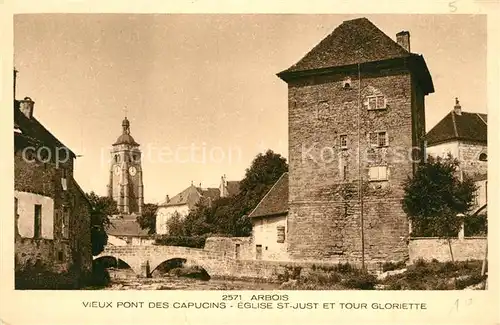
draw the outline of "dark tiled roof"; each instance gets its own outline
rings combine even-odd
[[[122,218],[110,219],[111,225],[107,227],[106,231],[109,235],[118,236],[133,236],[137,237],[144,236],[148,236],[148,230],[142,229],[135,219],[135,216],[126,216]]]
[[[459,115],[452,111],[437,124],[426,134],[427,145],[435,145],[441,143],[450,141],[463,140],[476,142],[487,143],[487,114],[471,113],[463,112]]]
[[[255,209],[250,213],[249,217],[262,217],[278,215],[285,214],[288,212],[288,197],[289,191],[288,187],[289,183],[288,178],[288,172],[283,174],[259,203]]]
[[[19,101],[15,100],[14,103],[14,126],[17,130],[21,132],[22,136],[25,140],[28,140],[32,143],[36,143],[47,147],[53,149],[66,148],[70,154],[72,158],[76,157],[74,153],[66,146],[61,142],[49,131],[33,116],[30,118],[26,117],[19,109]]]
[[[360,63],[377,61],[394,58],[409,57],[410,53],[404,49],[367,19],[365,18],[356,19],[345,21],[340,25],[329,35],[318,44],[297,63],[284,71],[291,72],[345,66]]]

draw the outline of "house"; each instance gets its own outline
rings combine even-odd
[[[92,266],[90,204],[85,194],[73,177],[75,154],[38,121],[34,115],[34,102],[27,97],[22,100],[14,100],[14,178],[15,255],[16,289],[36,288],[43,284],[45,288],[66,287],[75,287],[90,274]]]
[[[286,230],[288,255],[291,260],[309,260],[366,262],[395,261],[408,259],[408,220],[401,204],[404,193],[404,181],[416,170],[416,163],[408,159],[400,159],[401,152],[407,153],[416,147],[423,149],[423,138],[425,134],[425,96],[434,92],[433,82],[423,56],[410,52],[410,33],[406,31],[398,32],[394,41],[365,17],[343,22],[295,64],[277,75],[288,85],[289,151],[289,203]]]
[[[221,182],[219,188],[202,188],[200,183],[199,187],[194,186],[193,183],[187,188],[170,199],[168,194],[164,202],[160,203],[156,215],[156,234],[168,234],[167,224],[168,220],[177,215],[178,217],[183,218],[187,216],[197,205],[209,205],[214,201],[222,197],[230,197],[239,193],[239,181],[227,181],[225,175],[221,177]]]
[[[478,209],[487,204],[487,171],[488,167],[487,140],[487,114],[467,112],[463,111],[458,98],[455,98],[455,105],[451,111],[426,134],[426,153],[433,156],[447,157],[449,155],[459,160],[459,172],[461,176],[466,175],[472,178],[475,182],[478,189],[476,194],[475,205],[474,209]]]
[[[285,172],[277,181],[249,215],[252,225],[252,241],[253,245],[252,249],[254,258],[258,260],[288,260],[287,245],[287,233],[288,227],[287,223],[288,209],[288,204],[289,182],[288,172]]]
[[[113,216],[110,220],[110,225],[106,227],[106,232],[108,236],[107,244],[115,246],[134,245],[151,245],[155,242],[148,233],[148,230],[142,229],[136,220],[136,216],[132,215],[121,215],[117,216]]]

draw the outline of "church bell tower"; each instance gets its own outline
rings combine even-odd
[[[120,214],[128,215],[129,214],[142,214],[144,202],[141,157],[140,145],[134,140],[130,133],[130,123],[126,116],[122,123],[122,133],[117,140],[112,146],[111,153],[111,162],[108,189],[108,196],[113,198],[117,202],[117,206]]]

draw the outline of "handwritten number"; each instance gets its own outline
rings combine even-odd
[[[452,1],[450,2],[449,3],[449,7],[451,12],[455,12],[457,11],[457,7],[456,5],[457,1]]]

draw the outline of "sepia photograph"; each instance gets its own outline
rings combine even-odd
[[[372,290],[488,290],[488,177],[487,16],[479,14],[246,14],[23,13],[14,15],[13,79],[14,153],[14,241],[15,290]]]

